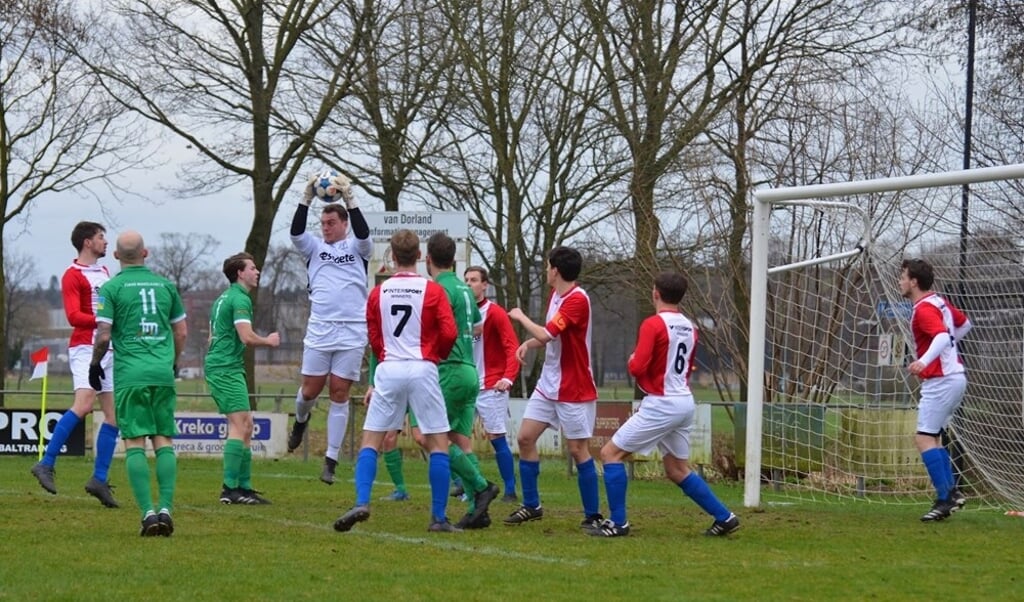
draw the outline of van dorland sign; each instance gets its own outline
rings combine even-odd
[[[467,212],[400,212],[364,212],[368,224],[373,242],[373,251],[368,268],[368,286],[372,288],[394,273],[394,264],[390,250],[390,238],[396,230],[407,229],[414,231],[420,238],[421,259],[417,265],[417,272],[424,276],[428,276],[425,262],[427,241],[429,237],[438,232],[443,232],[456,241],[455,272],[461,276],[463,270],[468,267],[471,250],[468,235],[469,221]]]
[[[395,212],[363,212],[370,230],[370,237],[376,242],[389,242],[390,238],[395,231],[402,229],[408,229],[414,232],[424,241],[436,232],[443,232],[457,241],[467,239],[469,235],[469,221],[467,212],[426,212],[399,211]]]

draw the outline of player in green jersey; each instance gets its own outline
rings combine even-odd
[[[222,269],[230,284],[229,288],[216,299],[211,310],[209,350],[205,359],[205,375],[209,390],[221,413],[225,414],[228,422],[228,431],[224,447],[223,470],[223,485],[220,501],[225,504],[267,504],[271,503],[253,489],[251,482],[253,415],[249,400],[244,361],[246,345],[276,347],[280,344],[279,334],[274,332],[264,337],[255,333],[252,326],[253,308],[250,292],[258,286],[259,272],[251,254],[239,253],[225,259]]]
[[[176,396],[174,367],[183,348],[187,333],[186,316],[180,296],[175,286],[167,279],[151,272],[143,263],[148,252],[139,232],[127,231],[118,236],[114,256],[120,261],[121,271],[99,289],[96,307],[97,329],[89,375],[90,386],[99,391],[105,374],[100,362],[112,343],[115,350],[113,366],[116,389],[114,393],[115,415],[126,447],[126,467],[133,494],[142,513],[141,536],[170,536],[174,529],[171,513],[176,483],[176,460],[172,439],[177,433],[175,422]],[[155,456],[155,468],[159,489],[158,512],[154,510],[150,482],[150,470],[145,451],[145,440],[151,438]]]
[[[472,450],[471,436],[475,417],[475,403],[479,388],[479,378],[473,352],[473,337],[481,331],[483,320],[472,291],[453,270],[456,246],[452,238],[439,231],[428,239],[426,260],[428,273],[445,289],[454,314],[458,333],[452,352],[439,364],[439,377],[451,427],[449,454],[452,473],[459,477],[470,501],[469,511],[456,526],[460,528],[482,528],[490,525],[488,506],[500,491],[498,487],[483,477],[479,469],[479,462]]]

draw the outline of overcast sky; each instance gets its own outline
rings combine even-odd
[[[114,242],[119,232],[128,229],[140,231],[148,247],[160,244],[160,233],[169,232],[209,234],[221,242],[208,262],[215,269],[225,257],[242,250],[252,222],[252,203],[246,200],[244,186],[213,196],[174,200],[168,193],[160,193],[160,200],[153,202],[130,200],[122,204],[114,201],[104,203],[105,207],[91,197],[70,193],[42,197],[36,200],[27,216],[11,221],[5,229],[6,251],[29,257],[35,262],[38,282],[45,287],[53,274],[60,278],[77,253],[70,242],[70,233],[76,223],[84,220],[100,222],[106,226],[109,245],[107,257],[100,261],[114,273],[119,269],[113,254]],[[275,222],[272,243],[288,244],[287,229],[294,211],[294,202],[286,199]]]

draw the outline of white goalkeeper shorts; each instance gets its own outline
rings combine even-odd
[[[374,432],[386,432],[403,428],[407,407],[415,415],[420,431],[424,434],[446,433],[450,431],[446,407],[440,386],[437,365],[427,360],[385,360],[377,366],[374,377],[374,389],[364,423],[364,430]]]
[[[647,454],[657,447],[662,454],[685,460],[689,460],[690,444],[690,433],[694,422],[695,402],[692,395],[667,397],[657,396],[647,396],[642,399],[639,409],[612,435],[612,441],[618,448],[630,453]]]
[[[302,358],[301,374],[308,376],[322,376],[330,374],[355,382],[359,382],[364,354],[364,348],[329,351],[320,349],[304,348]]]
[[[475,405],[477,413],[480,417],[484,430],[488,434],[507,434],[509,416],[509,391],[502,392],[492,389],[483,389],[479,391]]]
[[[967,381],[964,372],[944,376],[925,379],[921,385],[921,398],[918,410],[917,432],[930,435],[939,435],[943,429],[947,427],[954,413],[961,403],[966,389]]]
[[[92,361],[93,345],[79,345],[74,347],[70,347],[68,351],[68,360],[73,379],[73,386],[74,390],[84,389],[93,390],[89,382],[89,367]],[[100,364],[105,373],[105,377],[101,381],[101,392],[111,392],[113,388],[113,353],[109,349],[101,360]]]
[[[312,317],[308,322],[306,331],[303,341],[304,348],[329,351],[356,349],[364,349],[368,343],[367,324],[362,322],[323,321]]]
[[[587,439],[592,437],[596,419],[596,401],[582,402],[563,402],[548,400],[535,392],[528,401],[523,418],[545,423],[554,430],[561,430],[565,437],[572,440]]]

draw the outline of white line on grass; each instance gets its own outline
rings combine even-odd
[[[456,534],[419,537],[379,531],[370,532],[362,531],[351,531],[346,534],[339,534],[339,537],[356,536],[413,544],[419,546],[426,545],[444,550],[481,554],[518,560],[524,560],[543,563],[569,565],[579,567],[588,566],[590,562],[584,559],[569,559],[562,557],[553,557],[516,552],[494,547],[482,546],[476,543],[464,543],[451,539],[439,539],[450,537],[460,537]],[[288,527],[302,527],[325,531],[333,531],[333,526],[329,524],[275,518],[256,515],[247,515],[248,520],[257,520]],[[222,516],[238,516],[229,511],[216,507],[186,505],[181,507],[196,512]]]

